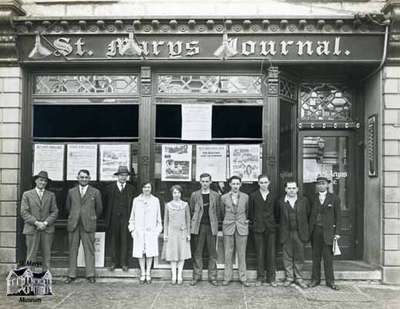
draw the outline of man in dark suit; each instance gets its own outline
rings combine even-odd
[[[112,263],[109,270],[113,271],[119,263],[124,271],[128,271],[128,223],[133,199],[135,194],[135,190],[133,186],[127,182],[127,178],[131,174],[126,166],[120,166],[115,174],[118,178],[118,180],[109,185],[106,189],[106,199],[107,209],[105,219],[108,229],[111,235],[111,241]]]
[[[190,200],[191,222],[191,233],[193,236],[194,249],[193,258],[193,279],[190,285],[196,285],[201,278],[203,263],[203,251],[205,245],[207,247],[208,255],[208,279],[212,285],[217,286],[217,262],[216,239],[218,231],[218,225],[220,213],[220,197],[218,193],[210,189],[211,179],[211,175],[203,172],[200,176],[201,189],[192,193]]]
[[[23,235],[25,233],[27,251],[26,262],[27,265],[34,265],[37,261],[37,253],[39,246],[41,247],[43,259],[42,266],[43,272],[50,269],[51,248],[55,229],[54,224],[58,215],[58,209],[56,203],[56,198],[54,193],[47,190],[45,188],[50,180],[46,171],[41,171],[33,177],[36,185],[34,189],[24,192],[21,201],[21,216],[24,221]]]
[[[277,286],[275,279],[276,278],[275,271],[275,250],[276,228],[277,226],[274,199],[269,190],[270,181],[267,175],[259,175],[258,180],[259,190],[257,190],[250,195],[249,202],[249,218],[253,227],[257,264],[257,285],[270,285],[274,287]]]
[[[232,176],[228,181],[231,191],[221,196],[221,207],[223,222],[222,229],[223,227],[225,259],[224,280],[221,285],[228,286],[232,278],[233,261],[234,253],[234,248],[236,248],[238,258],[239,278],[243,286],[247,287],[251,285],[247,282],[246,265],[246,251],[248,232],[249,234],[248,226],[249,222],[248,217],[248,202],[249,198],[247,194],[239,191],[241,184],[241,178],[237,176]]]
[[[282,245],[283,255],[283,262],[285,270],[286,278],[284,285],[289,286],[294,282],[303,288],[307,288],[302,275],[302,270],[304,262],[304,244],[309,241],[309,230],[308,221],[311,210],[307,199],[303,197],[298,197],[298,189],[296,181],[290,180],[285,183],[286,195],[278,200],[278,205],[280,213],[280,241]]]
[[[335,195],[328,192],[329,180],[325,177],[321,176],[317,178],[317,183],[316,185],[318,193],[313,197],[312,204],[312,208],[310,220],[310,227],[312,250],[312,281],[309,287],[314,287],[320,285],[321,269],[321,257],[324,261],[324,266],[326,285],[335,290],[339,289],[334,282],[333,259],[333,240],[340,238],[339,234],[340,228],[340,199]]]
[[[89,185],[90,175],[88,170],[83,169],[78,172],[78,186],[69,190],[66,201],[66,209],[69,213],[67,229],[69,233],[69,267],[68,276],[64,283],[70,284],[76,277],[77,258],[79,245],[81,239],[84,251],[86,270],[86,277],[90,283],[95,283],[95,243],[96,221],[101,214],[103,209],[101,195],[100,191]]]

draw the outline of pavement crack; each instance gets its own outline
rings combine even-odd
[[[164,289],[165,283],[162,283],[161,287],[158,292],[154,299],[153,300],[151,304],[150,308],[154,308],[155,303],[156,303],[160,296],[163,289]]]
[[[74,294],[74,292],[70,292],[69,294],[64,297],[61,301],[53,306],[53,309],[58,307],[62,304],[63,304],[64,301],[68,298]]]

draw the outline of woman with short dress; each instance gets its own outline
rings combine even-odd
[[[177,282],[180,286],[183,282],[182,273],[185,260],[191,258],[190,241],[190,212],[188,203],[181,200],[182,191],[182,187],[178,185],[173,185],[170,190],[173,199],[165,205],[164,228],[164,244],[163,257],[166,261],[170,261],[171,266],[172,278],[171,282],[174,286]],[[176,274],[177,268],[178,270],[178,274]]]
[[[140,283],[142,284],[146,282],[150,284],[151,282],[151,268],[153,260],[153,257],[157,257],[159,252],[158,247],[158,237],[162,230],[162,226],[160,210],[160,204],[159,199],[151,194],[152,185],[149,181],[142,184],[142,194],[134,198],[128,228],[131,233],[133,240],[133,251],[132,256],[139,259],[140,271],[141,269]]]

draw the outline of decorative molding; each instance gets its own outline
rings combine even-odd
[[[142,96],[151,96],[152,92],[151,73],[151,67],[147,66],[143,66],[141,67],[140,78],[140,92]]]
[[[3,0],[0,4],[0,66],[5,65],[15,65],[17,62],[17,50],[16,43],[15,30],[13,26],[13,18],[16,16],[26,15],[24,11],[21,7],[21,3],[20,0]]]
[[[388,0],[382,11],[390,20],[390,31],[388,49],[388,54],[387,56],[389,61],[393,61],[397,62],[400,61],[400,0]]]
[[[262,20],[258,19],[241,18],[221,19],[158,19],[154,18],[144,19],[132,19],[88,18],[84,19],[80,18],[47,19],[43,18],[15,18],[14,21],[16,31],[18,35],[31,34],[44,31],[49,34],[61,34],[65,33],[82,34],[117,33],[126,33],[132,30],[132,26],[136,34],[162,33],[167,34],[215,34],[222,33],[225,28],[228,33],[236,34],[247,33],[267,34],[288,33],[338,33],[342,34],[359,33],[382,33],[384,30],[384,26],[374,23],[371,19],[364,16],[356,16],[355,18],[347,19],[303,19],[299,18],[295,19],[266,19]]]
[[[266,81],[267,91],[268,95],[271,96],[278,96],[279,94],[279,72],[278,67],[276,67],[270,66],[268,69],[268,73]]]

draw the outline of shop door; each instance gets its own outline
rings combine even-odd
[[[351,132],[337,132],[303,131],[300,133],[299,146],[299,172],[300,188],[303,194],[311,199],[316,192],[315,181],[318,175],[326,175],[331,181],[329,187],[329,191],[337,195],[341,201],[341,227],[339,233],[341,237],[339,243],[342,252],[341,259],[355,259],[355,233],[356,229],[355,224],[355,192],[353,165],[354,156],[353,155],[353,138]],[[311,259],[311,249],[309,244],[306,249],[306,258]]]

